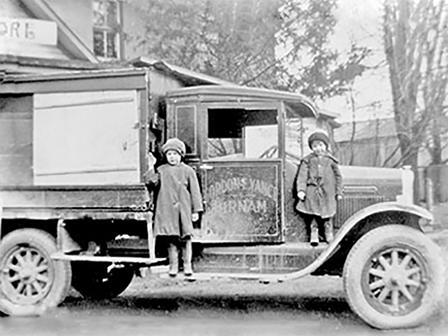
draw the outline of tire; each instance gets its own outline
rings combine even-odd
[[[91,299],[109,299],[114,298],[121,294],[129,285],[133,279],[134,271],[130,266],[125,266],[121,268],[114,268],[107,270],[111,263],[89,262],[72,262],[73,275],[72,280],[72,285],[83,297]]]
[[[0,310],[5,314],[14,316],[33,315],[40,315],[48,309],[55,307],[63,301],[70,289],[71,273],[70,262],[52,260],[51,255],[57,251],[56,242],[53,236],[42,230],[25,228],[13,231],[5,236],[2,240],[0,246]]]
[[[440,249],[427,237],[420,231],[401,225],[388,225],[373,230],[364,235],[353,247],[349,253],[344,265],[343,278],[345,292],[350,306],[365,322],[378,329],[387,329],[415,327],[423,323],[435,310],[441,301],[444,285],[444,264]]]

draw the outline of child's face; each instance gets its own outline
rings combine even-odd
[[[311,143],[311,148],[313,152],[317,155],[323,155],[326,151],[326,145],[323,141],[319,140],[316,140]]]
[[[171,165],[177,165],[179,164],[181,160],[181,156],[177,151],[173,150],[168,150],[166,153],[167,162]]]

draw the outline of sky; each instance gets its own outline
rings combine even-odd
[[[367,61],[368,65],[382,65],[379,69],[367,71],[362,77],[356,80],[354,88],[354,96],[356,107],[356,113],[355,117],[357,121],[373,118],[380,118],[387,117],[392,115],[392,111],[390,87],[388,75],[388,69],[386,65],[382,42],[383,38],[381,24],[382,17],[381,6],[381,0],[338,0],[338,8],[335,14],[338,21],[335,30],[335,34],[331,41],[333,45],[341,52],[347,52],[350,47],[351,41],[355,41],[358,45],[369,47],[374,51]],[[346,97],[336,97],[318,105],[320,108],[339,114],[338,121],[342,122],[353,121],[353,116],[352,109],[348,103]],[[372,103],[376,104],[372,107]]]

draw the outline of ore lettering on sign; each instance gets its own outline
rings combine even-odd
[[[0,21],[0,37],[21,38],[28,39],[26,40],[31,40],[35,39],[35,33],[32,28],[32,25],[28,22],[13,21],[9,22],[4,21]]]

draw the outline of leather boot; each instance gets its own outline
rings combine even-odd
[[[313,219],[310,225],[310,242],[311,246],[317,246],[319,243],[319,238],[318,225],[316,221],[316,220]]]
[[[333,228],[333,224],[331,219],[330,219],[326,221],[324,225],[325,231],[325,238],[327,243],[330,243],[334,238]]]
[[[178,271],[178,249],[176,245],[174,244],[170,244],[168,248],[169,268],[169,274],[171,277],[175,277],[177,275]]]
[[[192,265],[192,241],[193,240],[189,239],[185,241],[185,244],[183,250],[183,267],[184,275],[186,276],[190,276],[193,274]]]

